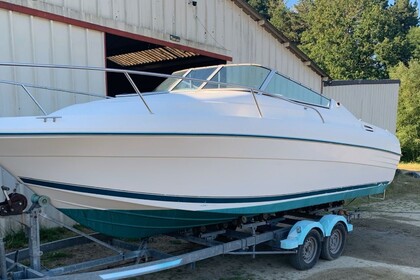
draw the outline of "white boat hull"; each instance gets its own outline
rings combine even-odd
[[[39,194],[49,195],[50,190],[66,193],[71,190],[71,186],[78,186],[85,189],[87,197],[96,197],[102,189],[104,194],[109,190],[141,195],[132,199],[128,196],[111,198],[122,201],[121,209],[175,209],[193,211],[219,211],[225,212],[240,207],[252,207],[273,203],[277,197],[324,192],[370,184],[385,183],[392,181],[398,156],[394,154],[383,151],[354,146],[303,140],[242,136],[164,135],[138,135],[72,135],[11,137],[6,140],[2,138],[2,146],[7,147],[1,156],[1,161],[7,161],[7,169],[23,181],[55,184],[55,187],[39,186],[32,185],[33,190]],[[80,208],[107,209],[110,205],[106,203],[101,204],[81,203],[81,199],[76,197],[72,200],[65,199],[65,195],[57,195],[60,199],[52,198],[52,204],[58,208]],[[261,198],[259,202],[246,201],[250,198]],[[138,199],[142,195],[153,199]],[[228,199],[226,203],[218,203],[224,199]],[[113,153],[117,146],[119,154]],[[215,202],[206,204],[206,199]],[[177,203],[184,200],[190,203]],[[168,198],[160,200],[155,197]],[[89,194],[89,190],[96,190]]]

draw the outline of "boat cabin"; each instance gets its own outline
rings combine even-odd
[[[189,69],[175,72],[171,75],[180,77],[179,79],[175,77],[168,78],[159,85],[154,91],[159,92],[167,91],[171,92],[185,90],[217,89],[224,88],[245,88],[256,93],[290,100],[298,102],[328,108],[330,105],[330,99],[288,78],[274,70],[259,65],[241,64],[223,65]]]

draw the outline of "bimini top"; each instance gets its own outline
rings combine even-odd
[[[194,68],[175,72],[171,75],[183,77],[179,79],[172,77],[168,78],[163,82],[154,90],[155,92],[172,91],[209,89],[224,88],[248,88],[259,94],[270,95],[287,99],[302,103],[328,108],[331,100],[327,98],[279,73],[274,70],[259,65],[249,64],[233,64],[231,65],[224,65]]]

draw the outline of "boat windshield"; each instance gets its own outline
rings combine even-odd
[[[201,68],[194,69],[192,69],[183,77],[202,80],[207,80],[212,73],[216,70],[217,66],[213,67]],[[185,79],[181,81],[171,90],[192,89],[198,89],[205,82],[201,81],[197,81]]]
[[[331,100],[322,95],[300,84],[277,73],[270,79],[267,85],[263,90],[265,92],[271,95],[282,97],[296,101],[323,107],[329,107]]]
[[[231,88],[239,88],[243,87],[248,89],[252,88],[266,95],[288,99],[298,102],[324,107],[329,107],[331,101],[322,95],[270,69],[257,65],[225,65],[200,68],[195,68],[176,72],[172,74],[183,78],[177,78],[173,77],[167,79],[158,86],[154,91],[168,91],[204,89]],[[190,79],[198,79],[196,80],[188,80]]]
[[[206,84],[203,88],[231,88],[244,87],[256,89],[260,89],[262,85],[272,70],[260,66],[250,65],[238,65],[236,66],[230,66],[222,67],[210,80],[211,82]]]
[[[159,86],[154,89],[155,92],[158,92],[167,91],[171,89],[182,80],[181,79],[173,78],[172,77],[164,80]],[[189,70],[181,70],[183,71],[179,71],[172,73],[173,76],[177,76],[181,77],[185,75],[185,73]]]

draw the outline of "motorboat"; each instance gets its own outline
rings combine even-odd
[[[169,75],[156,75],[167,78],[152,92],[141,93],[130,77],[135,74],[152,75],[152,73],[121,70],[132,83],[134,92],[113,98],[72,105],[42,116],[10,117],[0,118],[0,165],[37,194],[49,197],[52,205],[79,223],[94,230],[111,236],[136,238],[233,221],[243,217],[271,214],[341,201],[383,192],[393,179],[401,153],[398,140],[392,133],[357,119],[342,105],[300,84],[272,69],[252,64],[230,64],[181,70]]]

